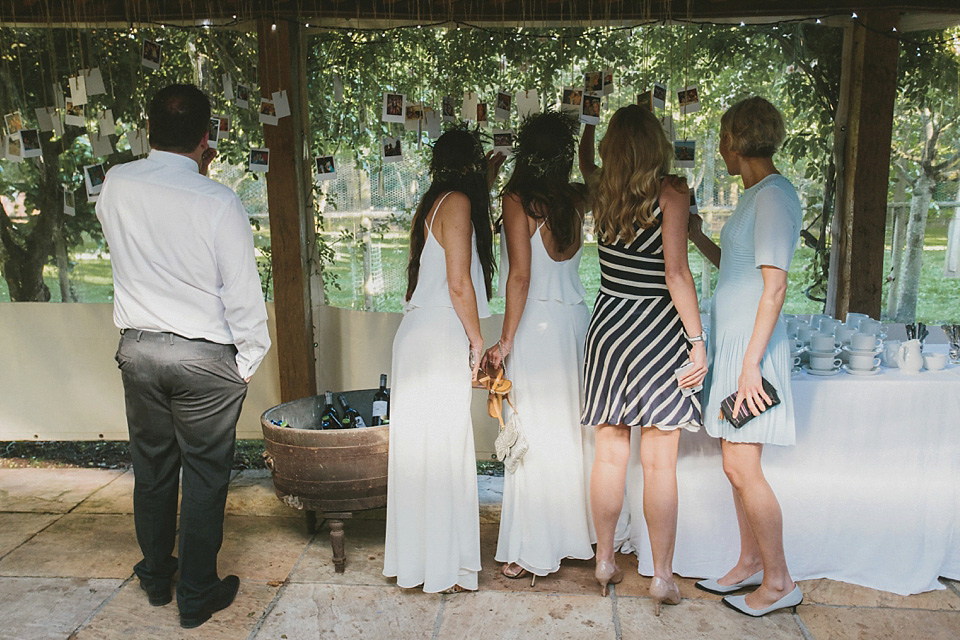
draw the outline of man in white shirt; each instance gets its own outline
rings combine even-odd
[[[223,515],[234,450],[236,425],[250,379],[270,346],[266,314],[247,212],[234,191],[206,177],[207,169],[216,152],[208,147],[210,112],[209,99],[193,85],[171,85],[158,92],[149,108],[149,157],[112,168],[107,175],[95,208],[111,253],[114,282],[114,322],[122,331],[116,359],[121,370],[135,480],[133,517],[143,558],[134,569],[151,604],[159,607],[171,601],[171,577],[180,569],[176,593],[182,628],[195,628],[232,602],[240,585],[237,576],[217,577],[217,557],[222,541]],[[179,533],[179,559],[172,557],[176,535],[178,486],[181,467],[183,475]]]

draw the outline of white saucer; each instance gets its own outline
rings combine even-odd
[[[880,368],[879,366],[875,368],[867,370],[857,370],[851,368],[846,364],[841,367],[846,373],[853,375],[862,376],[871,376],[880,373]]]
[[[804,368],[808,374],[819,376],[831,376],[835,375],[840,372],[840,367],[827,370],[821,370],[810,368],[809,366]]]
[[[849,345],[845,345],[841,348],[846,352],[851,354],[870,355],[874,355],[884,352],[884,347],[882,345],[871,350],[862,350],[852,349]]]
[[[836,348],[830,351],[815,351],[811,349],[809,350],[809,354],[815,356],[835,356],[840,354],[842,349]]]

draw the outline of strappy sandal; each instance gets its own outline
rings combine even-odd
[[[531,587],[534,586],[537,576],[519,565],[515,563],[507,563],[502,566],[501,572],[503,576],[509,579],[519,579],[524,578],[529,575],[532,575],[531,583]],[[517,567],[520,571],[513,572],[509,571],[511,567]]]
[[[455,585],[447,589],[443,590],[437,593],[444,594],[454,594],[458,593],[471,592],[472,590],[466,588],[456,583]]]

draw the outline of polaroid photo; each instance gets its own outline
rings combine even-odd
[[[68,87],[70,92],[70,96],[69,100],[73,105],[78,106],[84,105],[88,102],[84,75],[80,75],[68,78]]]
[[[602,92],[604,96],[612,94],[614,90],[614,72],[612,67],[609,67],[603,70],[603,85]]]
[[[515,97],[515,101],[517,108],[518,115],[521,120],[540,112],[540,103],[537,90],[521,90],[516,93]]]
[[[256,148],[249,151],[249,156],[248,169],[252,172],[265,173],[269,171],[270,155],[270,150],[265,148]]]
[[[678,168],[694,168],[696,144],[695,140],[674,140],[674,146],[675,166]]]
[[[217,142],[229,139],[230,125],[230,116],[226,114],[218,114],[216,117],[220,120],[217,138]]]
[[[62,87],[59,83],[55,82],[50,86],[52,86],[54,101],[54,107],[62,111],[65,107],[65,99]]]
[[[463,98],[462,105],[461,119],[467,121],[474,122],[476,121],[478,105],[479,104],[477,94],[471,91],[466,91]]]
[[[259,113],[259,122],[264,124],[273,125],[277,125],[278,121],[276,108],[272,100],[269,100],[265,98],[261,98],[261,101]]]
[[[133,157],[141,156],[149,152],[149,148],[148,134],[146,129],[129,130],[124,134],[129,144]]]
[[[595,125],[599,123],[601,109],[602,93],[584,92],[582,96],[579,115],[579,119],[581,123]]]
[[[220,118],[217,116],[210,116],[209,127],[208,146],[213,149],[218,149],[218,142],[220,127]]]
[[[232,77],[229,74],[225,73],[222,76],[222,88],[225,99],[229,101],[235,99],[235,95]]]
[[[336,178],[336,173],[334,157],[332,156],[319,156],[315,158],[316,174],[317,181],[328,181]]]
[[[383,137],[381,146],[382,154],[382,159],[384,163],[398,162],[402,160],[401,138]]]
[[[22,115],[19,111],[15,111],[4,116],[4,120],[8,136],[9,135],[13,135],[20,131],[24,126]]]
[[[159,69],[161,62],[161,46],[159,43],[146,39],[143,41],[142,52],[142,65],[153,70]]]
[[[18,130],[16,134],[6,136],[6,144],[4,145],[4,149],[7,161],[14,162],[22,162],[24,158],[22,154],[22,147]]]
[[[23,158],[40,157],[42,153],[39,136],[39,131],[36,129],[22,129],[19,133]]]
[[[699,211],[698,206],[696,199],[695,190],[691,188],[690,193],[690,198],[689,211],[691,215],[699,215]]]
[[[383,96],[383,101],[381,118],[383,122],[392,123],[399,123],[403,124],[405,119],[405,106],[406,100],[405,95],[397,93],[385,92]]]
[[[421,122],[423,118],[424,109],[422,105],[406,103],[404,109],[404,127],[405,131],[417,132],[421,131]]]
[[[65,188],[63,194],[63,206],[65,215],[75,216],[75,195],[73,191],[68,188]]]
[[[652,112],[653,112],[654,108],[653,90],[649,90],[645,92],[637,95],[637,104]]]
[[[441,103],[441,117],[443,122],[455,122],[456,117],[455,113],[454,98],[451,96],[443,96]]]
[[[665,103],[667,92],[666,85],[659,83],[655,83],[652,89],[654,107],[662,109],[665,107]]]
[[[274,104],[277,118],[283,118],[291,115],[291,108],[290,110],[288,95],[286,89],[271,93],[272,100]]]
[[[664,115],[660,120],[661,123],[664,129],[665,134],[668,140],[675,140],[676,138],[675,126],[674,124],[672,115]]]
[[[592,92],[603,93],[603,88],[604,74],[602,71],[584,72],[584,90],[587,92]]]
[[[334,101],[339,103],[343,103],[343,83],[340,75],[334,75],[333,80],[333,91]]]
[[[101,71],[99,67],[96,67],[88,69],[84,69],[81,73],[84,79],[87,97],[106,93],[105,87]]]
[[[476,119],[476,124],[487,127],[489,123],[488,105],[484,102],[477,102]]]
[[[88,196],[97,195],[100,193],[105,177],[105,170],[102,164],[88,165],[83,167],[83,171],[86,189]]]
[[[93,132],[88,135],[92,151],[92,155],[96,157],[104,157],[110,155],[115,151],[111,140],[109,134],[102,132]]]
[[[52,119],[53,133],[57,136],[63,136],[64,132],[64,123],[59,112],[54,110],[52,115]]]
[[[431,108],[426,108],[424,115],[424,127],[430,139],[438,139],[442,133],[442,118],[439,112]]]
[[[54,130],[53,120],[58,117],[56,109],[51,107],[44,107],[40,108],[36,108],[35,111],[38,123],[38,127],[41,132],[49,132]]]
[[[511,107],[513,96],[509,93],[503,91],[499,91],[496,96],[495,109],[495,118],[500,121],[505,121],[509,120]]]
[[[75,106],[67,99],[64,116],[64,124],[81,127],[86,127],[85,111],[83,106]]]
[[[236,88],[235,103],[237,107],[244,109],[249,109],[250,91],[248,86],[243,84],[238,83]]]
[[[115,121],[112,113],[112,109],[103,109],[98,112],[96,117],[99,130],[103,133],[113,133],[115,129]]]
[[[681,114],[693,113],[700,110],[700,102],[698,89],[698,85],[690,85],[681,90],[677,90],[678,102]]]
[[[569,87],[564,87],[562,91],[561,100],[561,111],[577,117],[581,112],[581,106],[583,91],[581,88]]]
[[[494,153],[502,153],[506,156],[511,155],[513,151],[514,133],[512,130],[495,130],[492,132],[493,138],[493,149]]]

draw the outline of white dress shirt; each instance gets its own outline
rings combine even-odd
[[[153,149],[147,158],[112,167],[107,174],[95,208],[110,250],[114,283],[114,323],[120,328],[174,333],[189,338],[202,338],[216,343],[236,345],[238,371],[245,379],[254,373],[270,346],[266,311],[254,252],[253,237],[247,213],[237,195],[229,188],[199,174],[197,162],[187,156]]]

